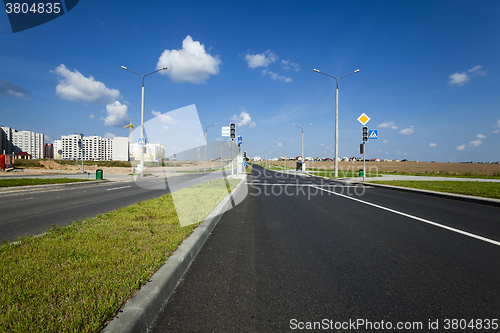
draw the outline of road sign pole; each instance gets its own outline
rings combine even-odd
[[[366,142],[364,142],[363,145],[363,182],[365,182],[366,169],[365,160],[366,146]]]

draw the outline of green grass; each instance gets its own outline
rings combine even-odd
[[[406,187],[429,190],[466,195],[485,197],[489,198],[500,199],[500,183],[496,182],[452,181],[382,181],[376,182],[376,181],[372,183]]]
[[[174,205],[171,194],[143,202],[86,220],[75,222],[71,226],[62,228],[54,227],[40,237],[24,237],[16,244],[6,244],[0,247],[0,282],[2,289],[0,296],[0,332],[99,332],[103,327],[131,297],[153,274],[175,250],[185,238],[189,236],[198,224],[181,227]],[[185,191],[189,197],[192,187],[177,192]]]
[[[17,168],[39,167],[44,167],[42,166],[44,165],[40,164],[40,160],[34,159],[15,159],[14,162],[14,167]]]
[[[251,173],[252,169],[252,165],[251,164],[247,164],[246,174],[247,173]]]
[[[462,173],[456,173],[445,171],[441,171],[433,172],[435,171],[427,172],[428,171],[415,173],[400,172],[395,171],[391,172],[380,172],[380,174],[399,175],[423,176],[447,177],[466,178],[489,179],[500,179],[500,173],[495,172],[490,175],[484,174],[480,174],[468,172]]]
[[[28,186],[32,185],[55,184],[82,182],[89,181],[90,179],[74,179],[64,178],[48,179],[26,178],[20,178],[18,179],[0,179],[0,187]]]
[[[204,219],[219,203],[240,181],[240,179],[223,179],[219,178],[210,181],[195,185],[172,194],[180,224],[183,226],[195,223]]]

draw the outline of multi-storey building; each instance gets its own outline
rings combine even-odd
[[[86,160],[100,160],[104,161],[109,160],[128,160],[128,138],[116,138],[112,139],[108,138],[104,138],[94,135],[88,137],[84,137],[80,148],[79,143],[81,136],[77,134],[72,135],[64,136],[61,137],[61,144],[55,142],[55,146],[60,146],[57,150],[61,149],[63,151],[62,155],[62,159],[79,160],[82,158],[82,148],[84,152],[83,159]],[[122,150],[127,150],[124,158],[123,155]],[[114,153],[115,149],[119,151],[119,154]]]
[[[53,159],[54,157],[54,146],[53,144],[49,144],[45,143],[44,146],[44,158],[48,158]]]
[[[62,140],[54,140],[53,146],[54,156],[55,159],[59,159],[62,158],[62,155],[58,154],[59,150],[62,150]]]
[[[40,159],[44,158],[44,134],[36,133],[27,130],[19,131],[14,130],[12,133],[12,142],[14,149],[14,153],[25,152],[31,155],[33,159]]]
[[[153,162],[157,161],[159,159],[161,160],[165,158],[165,147],[161,144],[147,143],[145,146],[144,161],[148,161]],[[137,143],[132,143],[130,147],[132,158],[136,161],[140,161],[141,157],[140,156],[144,146],[140,145]]]
[[[9,127],[1,126],[0,129],[0,136],[2,137],[1,142],[1,153],[12,154],[14,151],[12,143],[12,134],[13,130]]]

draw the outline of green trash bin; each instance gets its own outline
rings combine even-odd
[[[363,177],[363,170],[361,169],[359,169],[359,177]]]
[[[96,172],[96,179],[98,180],[102,180],[103,178],[103,170],[101,169],[97,169]]]

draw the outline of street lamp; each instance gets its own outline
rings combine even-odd
[[[205,150],[204,167],[204,172],[206,172],[206,167],[207,151],[207,143],[208,145],[207,136],[207,129],[210,127],[217,125],[217,123],[207,126],[205,126]]]
[[[336,94],[335,115],[335,148],[334,165],[335,169],[334,173],[334,177],[338,177],[338,80],[343,77],[356,73],[357,73],[361,70],[358,69],[348,74],[341,76],[337,78],[322,72],[317,69],[313,69],[313,71],[335,79],[336,81]]]
[[[285,140],[287,141],[279,139],[280,142],[281,140],[284,144],[284,155],[285,153],[284,159],[285,157],[284,172],[286,169],[286,164],[287,160],[286,153],[286,143],[292,140],[293,139]]]
[[[84,134],[81,133],[80,136],[81,137],[80,142],[82,164],[82,175],[84,172],[84,161],[83,163],[84,151],[83,142]]]
[[[143,75],[131,70],[124,66],[121,66],[122,69],[127,70],[138,75],[142,77],[142,92],[141,113],[141,136],[142,142],[146,143],[144,139],[144,106],[145,102],[144,97],[144,78],[147,76],[160,71],[168,68],[166,66],[159,69],[153,72]],[[140,176],[144,178],[144,149],[143,149],[140,155],[141,155],[140,168]]]
[[[303,161],[305,161],[304,150],[304,129],[301,127],[294,124],[291,125],[299,128],[302,130],[302,157]],[[308,125],[309,126],[313,125],[312,124],[312,123]]]

